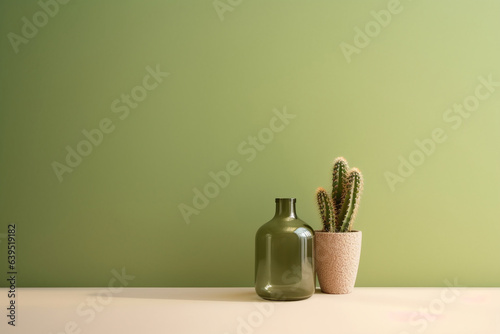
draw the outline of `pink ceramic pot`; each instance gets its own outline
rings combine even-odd
[[[315,265],[321,290],[322,292],[332,294],[346,294],[352,292],[356,279],[359,263],[361,250],[362,236],[361,231],[355,231],[340,233],[333,233],[329,232],[315,231]]]

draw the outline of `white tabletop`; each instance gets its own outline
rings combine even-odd
[[[319,333],[343,333],[409,334],[418,333],[489,334],[500,333],[500,288],[356,288],[350,295],[329,295],[318,292],[307,300],[291,302],[270,302],[259,299],[252,288],[117,288],[113,290],[106,288],[18,288],[16,298],[16,328],[7,324],[8,319],[5,315],[8,304],[7,289],[3,288],[0,292],[1,307],[3,311],[0,326],[0,333],[53,334],[65,333],[70,334],[86,333],[97,334],[127,333],[140,334],[160,333],[179,334],[187,333],[202,334]]]

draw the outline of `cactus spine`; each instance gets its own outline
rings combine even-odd
[[[342,156],[334,160],[333,166],[332,189],[331,198],[324,188],[317,188],[316,195],[319,209],[323,225],[323,231],[328,232],[346,232],[351,231],[353,223],[356,217],[359,206],[361,193],[363,189],[363,178],[361,172],[356,168],[349,169],[348,163]]]

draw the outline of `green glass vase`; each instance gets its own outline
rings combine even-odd
[[[271,300],[299,300],[308,298],[315,292],[314,249],[314,230],[308,225],[297,217],[295,208],[296,198],[276,198],[276,212],[274,218],[259,228],[256,234],[255,243],[255,290],[260,297]]]

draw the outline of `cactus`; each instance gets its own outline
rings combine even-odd
[[[334,160],[333,164],[332,183],[332,195],[333,205],[336,213],[341,213],[342,205],[345,199],[346,194],[347,176],[349,169],[347,161],[343,157],[339,157]],[[335,229],[340,229],[342,220],[338,219],[338,215],[334,218],[335,224]]]
[[[318,188],[316,193],[317,201],[323,223],[323,230],[328,232],[334,229],[334,219],[335,215],[334,212],[334,208],[330,199],[325,189],[320,187]]]
[[[351,231],[353,223],[356,217],[359,206],[361,193],[363,189],[363,178],[361,172],[356,168],[349,169],[348,162],[342,157],[334,159],[333,168],[332,193],[330,197],[324,188],[318,188],[316,192],[317,201],[323,225],[323,231],[328,232],[347,232]]]
[[[360,198],[363,186],[363,180],[362,175],[357,168],[352,168],[354,169],[350,170],[347,176],[348,181],[346,189],[346,194],[345,199],[343,203],[342,210],[339,216],[340,220],[342,223],[341,227],[341,231],[350,231],[353,223],[356,217],[359,205]]]

